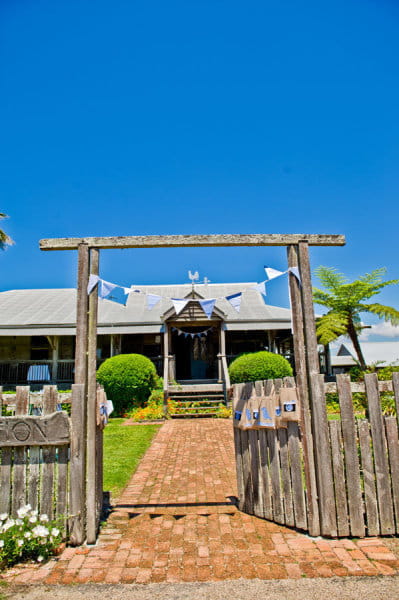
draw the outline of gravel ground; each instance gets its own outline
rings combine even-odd
[[[0,598],[11,598],[15,600],[97,600],[101,594],[108,600],[231,600],[292,600],[317,600],[321,599],[336,600],[391,600],[399,599],[399,576],[382,576],[380,577],[337,577],[324,579],[278,580],[267,581],[255,580],[242,580],[202,583],[157,584],[141,585],[137,584],[119,585],[110,585],[106,584],[13,586],[1,587]]]

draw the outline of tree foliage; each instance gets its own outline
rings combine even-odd
[[[376,269],[351,282],[342,274],[335,269],[330,267],[321,266],[316,269],[316,274],[325,290],[314,288],[313,293],[314,302],[328,308],[328,312],[316,321],[318,339],[320,343],[327,344],[335,340],[341,335],[348,335],[352,342],[358,357],[361,368],[366,368],[358,337],[362,328],[360,314],[365,313],[374,314],[395,326],[399,324],[399,311],[394,308],[377,303],[366,303],[384,288],[390,285],[395,285],[399,283],[399,279],[383,281],[383,277],[386,271],[385,267]]]
[[[7,245],[11,245],[15,242],[1,229],[0,230],[0,249],[3,250],[5,249]],[[4,213],[0,213],[0,220],[8,218],[8,216]]]

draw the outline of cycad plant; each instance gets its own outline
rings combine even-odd
[[[383,281],[383,277],[386,272],[385,268],[374,269],[371,273],[366,274],[351,282],[342,274],[335,269],[330,267],[321,266],[316,269],[316,274],[325,290],[313,288],[313,298],[315,303],[327,307],[329,312],[316,320],[316,327],[318,339],[321,344],[327,344],[335,340],[341,335],[349,336],[357,355],[361,369],[366,369],[366,364],[363,356],[358,337],[362,330],[360,314],[365,313],[371,313],[394,325],[399,325],[399,311],[394,308],[377,303],[366,302],[387,286],[398,284],[399,279]]]
[[[3,250],[5,249],[7,245],[11,245],[14,243],[12,239],[1,229],[0,230],[0,249]],[[0,220],[7,218],[9,217],[5,213],[0,212]]]

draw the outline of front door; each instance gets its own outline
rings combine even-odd
[[[207,335],[195,335],[204,328],[192,327],[184,327],[184,329],[172,332],[172,352],[175,356],[176,376],[176,380],[205,379],[212,379],[217,377],[217,365],[218,339],[217,332],[212,330],[207,332]]]

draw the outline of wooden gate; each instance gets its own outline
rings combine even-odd
[[[322,389],[324,403],[321,411],[327,424],[327,432],[322,457],[328,461],[321,464],[332,473],[331,485],[321,495],[321,489],[317,487],[321,516],[326,508],[320,500],[329,496],[330,501],[328,505],[330,529],[323,525],[323,535],[330,537],[393,535],[399,533],[399,450],[398,427],[399,401],[399,373],[394,373],[392,381],[379,382],[376,374],[365,375],[364,382],[352,384],[348,375],[337,375],[337,383],[324,383],[324,377],[320,375],[313,376],[318,380],[312,383]],[[317,482],[317,473],[306,474],[306,464],[304,452],[303,419],[301,424],[290,422],[286,428],[251,430],[234,429],[239,500],[240,509],[250,514],[310,532],[309,514],[311,509],[307,484],[312,475]],[[234,403],[244,402],[252,396],[267,392],[270,382],[234,385]],[[355,418],[351,390],[365,394],[367,418]],[[327,420],[325,392],[338,394],[340,411],[334,420]],[[380,391],[387,393],[391,416],[383,416],[380,398]],[[275,380],[274,385],[277,390],[283,385],[289,387],[293,385],[293,378],[287,378],[283,381]],[[318,446],[314,443],[314,466],[322,460]]]
[[[46,514],[51,520],[54,516],[63,520],[66,536],[72,544],[79,545],[87,537],[86,484],[85,422],[85,408],[84,385],[75,383],[72,387],[72,394],[59,394],[55,386],[44,386],[43,394],[30,394],[29,386],[17,386],[15,397],[2,396],[0,387],[0,512],[16,516],[18,509],[27,504],[42,514]],[[97,487],[96,492],[95,522],[98,527],[102,505],[102,433],[103,423],[100,410],[97,410],[96,431],[96,439],[97,449],[95,457]],[[99,387],[97,391],[98,409],[106,400],[104,390]],[[70,405],[70,418],[67,412],[61,410],[61,403]]]

